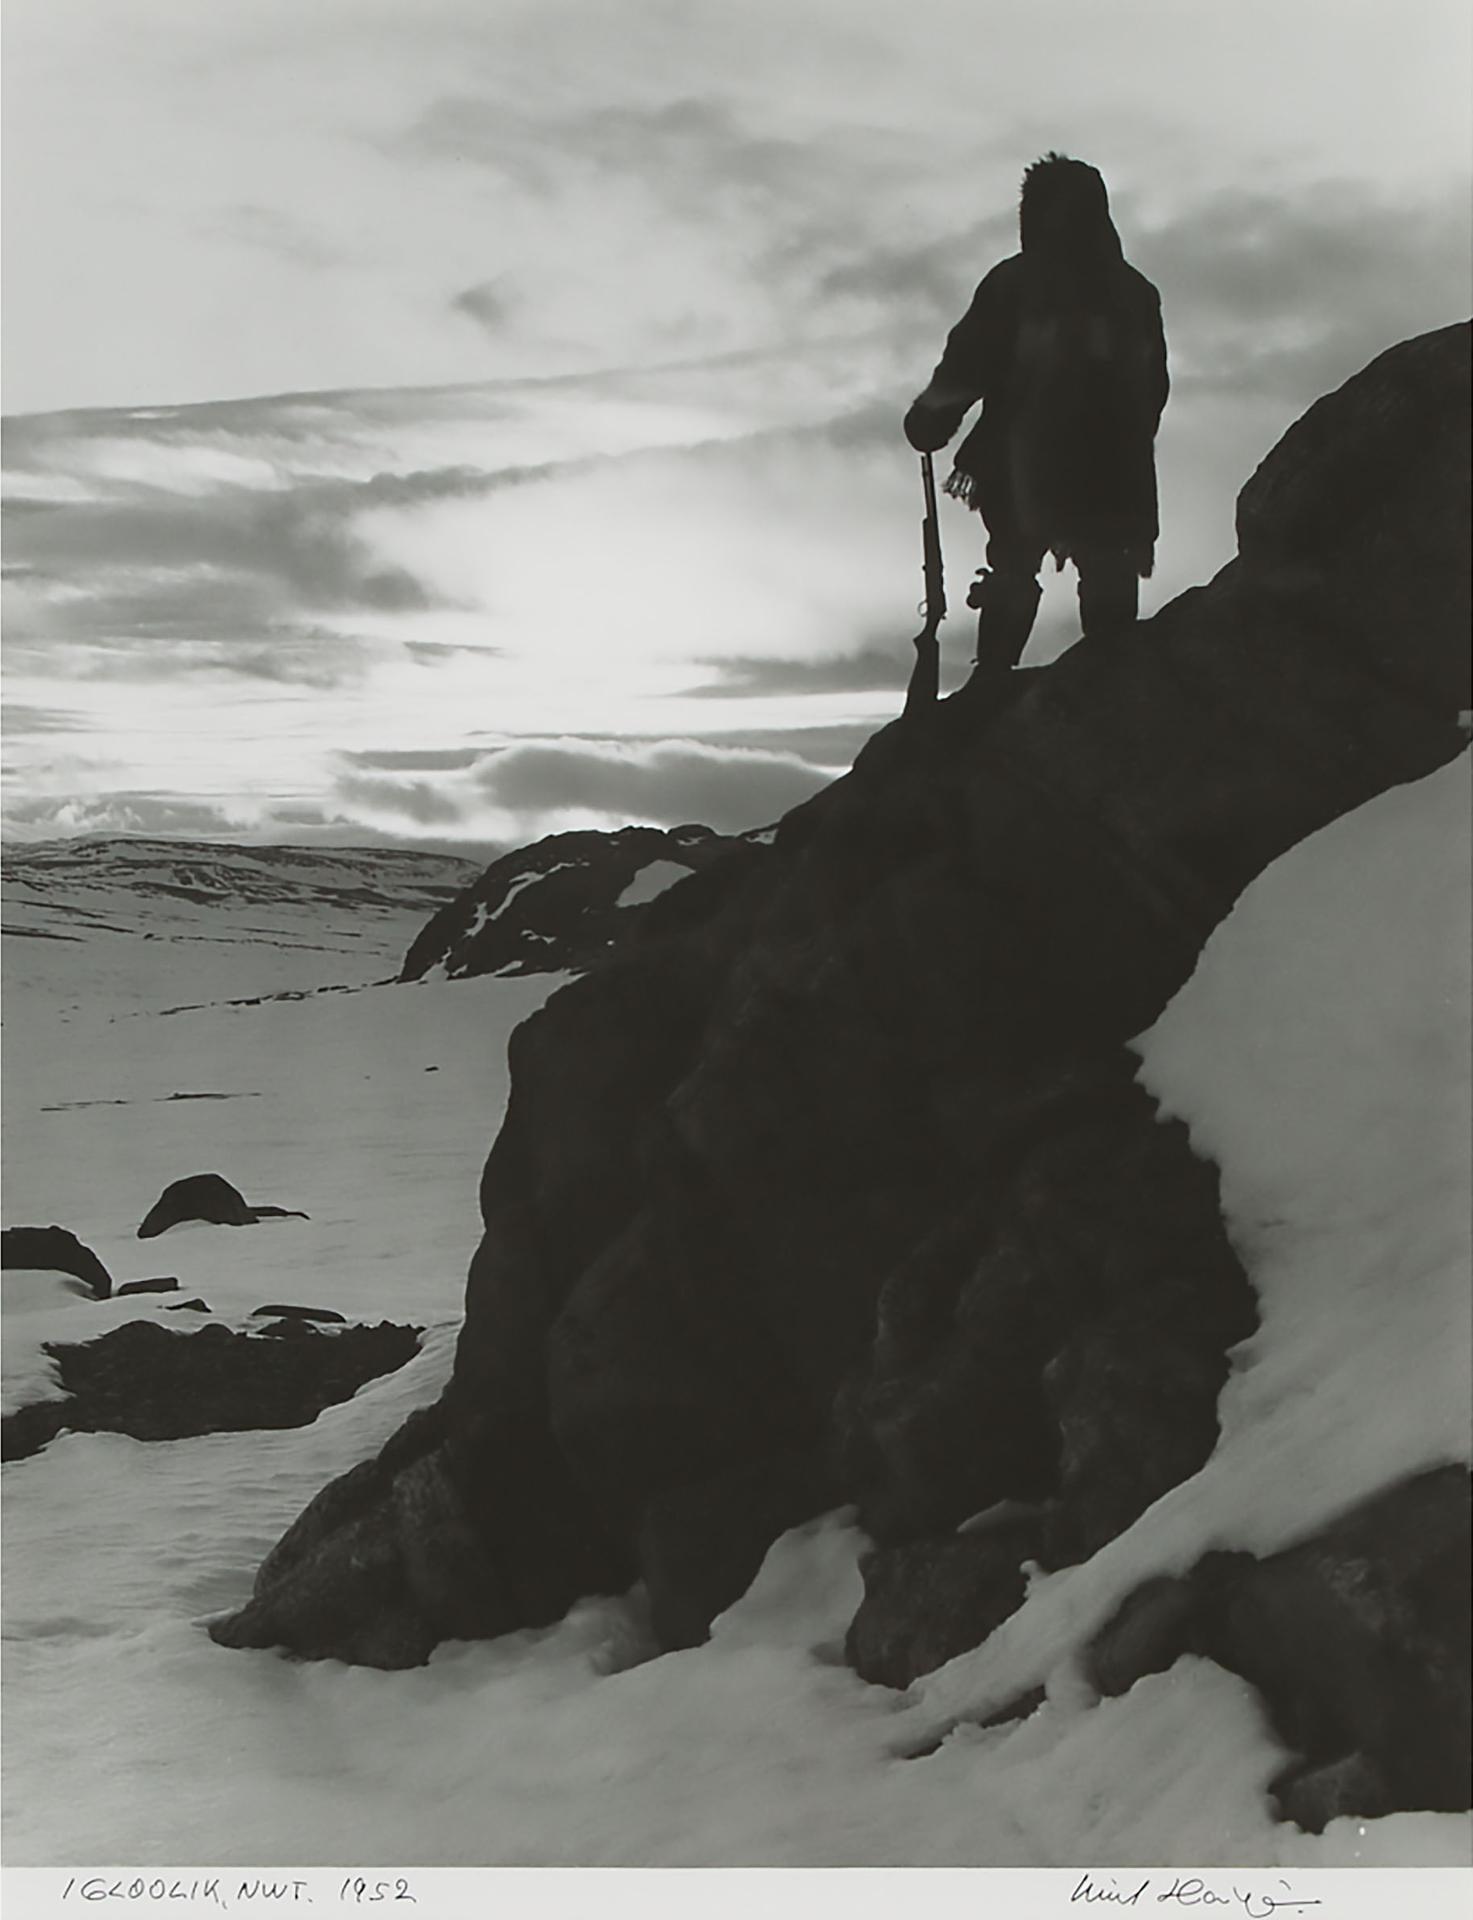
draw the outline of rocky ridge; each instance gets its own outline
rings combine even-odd
[[[218,1640],[394,1666],[422,1660],[437,1642],[552,1620],[580,1595],[645,1581],[662,1643],[688,1644],[745,1588],[775,1534],[823,1508],[852,1501],[875,1544],[848,1655],[863,1674],[898,1685],[979,1640],[1021,1600],[1020,1564],[1065,1565],[1091,1554],[1211,1453],[1227,1349],[1253,1326],[1255,1299],[1222,1230],[1214,1173],[1136,1085],[1126,1041],[1152,1024],[1241,890],[1286,848],[1390,786],[1428,774],[1463,748],[1468,617],[1468,328],[1394,347],[1292,427],[1239,496],[1239,556],[1115,646],[1075,648],[991,718],[953,700],[877,734],[847,777],[786,817],[771,846],[732,849],[656,900],[608,962],[563,989],[513,1036],[511,1101],[481,1182],[485,1236],[472,1265],[454,1375],[442,1399],[312,1503],[262,1565],[250,1603],[213,1629]],[[1205,1567],[1097,1648],[1102,1689],[1198,1647],[1256,1683],[1302,1761],[1279,1804],[1308,1826],[1344,1811],[1467,1805],[1465,1612],[1450,1574],[1467,1527],[1467,1476],[1398,1488],[1280,1561]],[[1408,1765],[1406,1701],[1417,1703],[1422,1761]]]
[[[69,920],[110,926],[118,917],[119,902],[209,906],[227,902],[271,909],[339,909],[358,915],[417,906],[431,912],[474,878],[476,863],[466,858],[385,847],[229,846],[218,843],[103,835],[7,848],[3,863],[8,931],[65,937]]]
[[[587,970],[632,935],[644,908],[671,885],[738,846],[760,844],[764,835],[725,836],[697,824],[668,830],[636,825],[613,831],[577,831],[549,836],[492,864],[481,877],[434,914],[409,948],[399,977],[404,980]]]

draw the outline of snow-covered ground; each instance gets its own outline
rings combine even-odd
[[[295,867],[286,898],[253,898],[248,884],[204,900],[176,896],[179,868],[143,867],[149,882],[130,894],[117,873],[90,886],[79,851],[64,866],[73,910],[38,901],[24,884],[6,887],[6,924],[27,929],[5,941],[5,1225],[64,1225],[99,1255],[117,1284],[161,1275],[179,1278],[177,1299],[204,1298],[218,1318],[281,1301],[332,1308],[352,1318],[444,1324],[458,1320],[467,1264],[479,1234],[476,1184],[506,1098],[506,1036],[557,984],[555,977],[415,986],[388,985],[428,910],[423,903],[392,905],[394,856],[320,853]],[[84,1337],[124,1318],[151,1314],[178,1328],[166,1296],[84,1303],[55,1280],[18,1286],[12,1273],[6,1288],[5,1410],[45,1390],[51,1367],[36,1355],[40,1339]],[[236,1229],[189,1222],[142,1243],[135,1231],[164,1186],[195,1172],[220,1172],[252,1201],[307,1213]],[[238,882],[251,855],[231,848],[221,863]],[[360,897],[376,876],[390,897],[366,910]],[[26,1305],[23,1339],[10,1300],[18,1293]]]
[[[90,997],[61,1029],[38,978],[12,997],[22,1085],[9,1113],[7,1221],[71,1225],[124,1278],[167,1271],[228,1310],[282,1297],[432,1325],[421,1357],[300,1430],[145,1445],[115,1436],[68,1436],[5,1471],[5,1849],[11,1865],[116,1862],[674,1865],[1209,1866],[1466,1865],[1470,1822],[1448,1814],[1337,1822],[1319,1839],[1272,1822],[1263,1792],[1283,1757],[1250,1687],[1195,1658],[1102,1703],[1091,1698],[1075,1665],[1082,1637],[1131,1585],[1219,1543],[1267,1549],[1314,1530],[1352,1499],[1412,1469],[1468,1454],[1468,763],[1382,798],[1294,851],[1249,890],[1164,1018],[1139,1042],[1143,1077],[1222,1165],[1229,1223],[1262,1297],[1263,1327],[1238,1353],[1215,1458],[1085,1567],[1043,1578],[996,1637],[902,1695],[864,1685],[839,1660],[864,1542],[843,1513],[788,1534],[706,1647],[651,1659],[637,1599],[585,1602],[553,1629],[442,1647],[424,1669],[388,1674],[215,1648],[203,1622],[242,1599],[262,1553],[323,1481],[362,1458],[444,1380],[475,1217],[475,1179],[504,1094],[504,1035],[551,983],[488,978],[162,1015]],[[256,1199],[307,1209],[311,1222],[175,1230],[154,1243],[128,1237],[166,1179],[209,1167]],[[1049,1698],[1027,1722],[983,1732],[967,1720],[1043,1679]],[[68,1298],[56,1313],[98,1327],[112,1310]],[[28,1313],[16,1372],[34,1372]],[[181,1089],[250,1097],[176,1103]],[[904,1757],[952,1727],[927,1758]],[[187,999],[210,998],[194,970]]]

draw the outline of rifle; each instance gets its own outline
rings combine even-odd
[[[946,613],[943,567],[932,456],[923,452],[921,459],[925,514],[922,526],[925,624],[913,641],[917,656],[906,694],[904,712],[908,714],[935,703],[939,689],[939,626]]]

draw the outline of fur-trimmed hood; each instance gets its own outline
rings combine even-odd
[[[1019,211],[1020,242],[1025,258],[1066,258],[1081,264],[1121,260],[1124,254],[1110,214],[1108,192],[1103,178],[1093,166],[1052,150],[1024,172]]]

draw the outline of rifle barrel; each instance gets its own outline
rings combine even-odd
[[[913,713],[934,704],[938,696],[939,666],[938,627],[946,612],[943,569],[932,456],[927,453],[921,455],[925,508],[923,524],[923,567],[926,591],[925,624],[914,640],[917,656],[906,695],[905,712]]]

